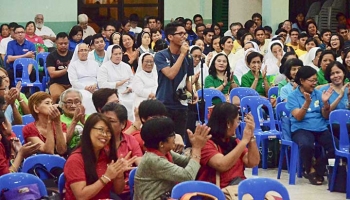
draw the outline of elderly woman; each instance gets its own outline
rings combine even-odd
[[[85,14],[81,14],[79,15],[78,16],[78,20],[79,24],[83,30],[83,34],[82,39],[84,40],[86,37],[91,36],[97,33],[95,31],[91,26],[88,25],[88,20],[89,20],[87,15]]]
[[[135,94],[134,107],[138,107],[138,105],[144,100],[149,99],[153,99],[157,98],[155,96],[158,85],[157,78],[158,77],[154,61],[153,55],[149,53],[145,53],[140,56],[139,61],[139,66],[136,73],[134,78],[133,81],[132,87]]]
[[[317,73],[317,85],[318,85],[317,89],[318,89],[327,84],[328,84],[328,82],[325,78],[325,74],[326,68],[328,65],[330,63],[336,60],[336,55],[330,50],[326,50],[321,53],[318,63],[318,66],[320,70]]]
[[[135,166],[138,166],[141,160],[143,154],[140,146],[138,142],[134,136],[125,134],[124,131],[126,127],[128,117],[126,108],[122,105],[117,103],[108,103],[103,107],[101,111],[109,120],[113,129],[116,144],[117,154],[118,157],[122,157],[126,155],[130,152],[132,157],[137,157],[135,161]],[[118,196],[122,199],[127,199],[130,195],[130,189],[128,185],[125,185],[124,191]],[[126,172],[124,178],[126,183],[129,179],[129,172]]]
[[[74,51],[77,45],[83,42],[82,38],[83,36],[83,30],[81,26],[77,25],[76,25],[74,26],[73,26],[69,33],[69,49],[70,51]]]
[[[57,104],[53,105],[50,95],[44,92],[35,92],[29,99],[29,108],[33,117],[34,117],[35,121],[24,126],[23,131],[23,135],[25,142],[38,143],[41,145],[39,150],[41,153],[52,154],[57,153],[61,155],[65,154],[67,149],[66,142],[66,125],[63,123],[61,123],[60,116],[60,112]]]
[[[201,159],[200,161],[201,167],[198,173],[198,180],[207,181],[219,185],[223,188],[229,185],[236,185],[243,179],[245,179],[244,170],[245,166],[251,168],[257,166],[260,160],[259,151],[254,136],[254,131],[255,125],[253,116],[250,114],[246,115],[245,120],[246,124],[241,141],[235,137],[235,129],[239,126],[240,122],[238,111],[238,107],[232,104],[224,102],[226,103],[221,103],[215,106],[209,120],[208,125],[211,128],[210,133],[213,137],[207,141],[201,153]],[[216,180],[216,173],[219,173],[220,180]]]
[[[83,96],[83,104],[87,110],[86,111],[87,114],[91,114],[97,111],[93,108],[92,97],[92,93],[98,89],[97,84],[97,77],[99,66],[97,62],[88,58],[89,48],[85,43],[81,43],[76,46],[72,59],[70,63],[67,71],[69,80],[72,86],[72,88],[80,90]]]
[[[65,123],[68,128],[66,136],[67,146],[68,144],[68,150],[71,150],[75,148],[78,144],[82,133],[83,127],[87,118],[87,115],[86,115],[84,106],[82,104],[82,95],[79,90],[78,90],[71,88],[67,90],[66,90],[61,94],[60,98],[59,105],[62,110],[63,114],[60,116],[61,122]]]
[[[175,140],[174,123],[170,118],[164,117],[156,117],[145,122],[141,131],[141,136],[147,149],[147,151],[143,157],[139,165],[135,176],[134,199],[161,199],[169,197],[172,189],[177,183],[190,180],[194,180],[200,167],[200,157],[202,148],[211,136],[209,134],[210,128],[201,125],[197,126],[195,133],[188,131],[189,138],[192,145],[191,157],[187,157],[176,153],[172,151],[175,146]]]
[[[65,187],[66,190],[65,199],[109,199],[111,190],[118,194],[120,194],[123,190],[125,185],[124,178],[124,172],[131,169],[130,165],[134,162],[135,157],[128,160],[121,158],[117,159],[115,138],[111,124],[105,116],[99,113],[95,113],[89,117],[84,127],[81,142],[79,146],[69,157],[64,167],[64,172],[66,180]]]
[[[122,104],[127,108],[128,112],[129,120],[133,121],[133,111],[134,93],[132,93],[132,89],[131,84],[134,76],[132,71],[129,65],[122,61],[123,52],[121,47],[117,45],[110,45],[107,50],[107,52],[104,63],[102,65],[99,70],[97,77],[98,84],[100,88],[114,88],[118,89],[118,96]]]
[[[229,63],[228,57],[223,53],[218,53],[220,54],[215,55],[211,64],[209,68],[209,76],[206,77],[204,87],[207,88],[213,88],[218,90],[228,97],[231,90],[232,89],[238,86],[234,80],[233,74],[231,73],[231,69]],[[213,100],[213,104],[218,104],[216,103],[222,102],[217,98]],[[229,101],[229,98],[227,98],[227,101]]]
[[[305,168],[304,176],[309,179],[310,183],[314,185],[322,185],[328,159],[334,157],[334,149],[332,137],[327,127],[327,121],[330,111],[330,106],[328,102],[334,89],[330,88],[323,93],[315,89],[317,83],[316,70],[308,66],[302,66],[295,75],[295,82],[300,86],[293,91],[293,92],[289,94],[286,106],[292,115],[290,119],[291,123],[292,140],[299,145],[299,155]],[[312,165],[312,159],[314,155],[314,144],[316,142],[325,149],[326,155],[321,155],[317,160],[313,167]]]

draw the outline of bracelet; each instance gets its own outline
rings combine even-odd
[[[134,124],[131,124],[131,125],[134,129],[139,130]]]
[[[300,108],[307,111],[308,109],[309,108],[302,107]]]
[[[105,175],[102,175],[102,177],[106,179],[107,179],[110,183],[111,179]]]
[[[108,184],[104,181],[103,180],[101,176],[99,179],[101,181],[103,185],[107,185]]]
[[[190,157],[196,159],[201,159],[201,156],[196,155],[192,154],[191,155]]]

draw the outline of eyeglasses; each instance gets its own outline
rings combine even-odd
[[[83,53],[81,52],[85,53],[90,51],[87,49],[82,49],[77,51]]]
[[[194,55],[196,56],[191,56],[195,59],[201,59],[203,57],[199,55]]]
[[[76,105],[80,105],[81,103],[81,101],[79,100],[75,101],[65,101],[67,102],[61,101],[65,104],[67,105],[65,106],[71,107],[74,103]]]
[[[305,79],[308,81],[312,83],[317,83],[318,80],[316,79],[311,80],[309,79]]]
[[[111,133],[108,129],[106,132],[103,128],[93,127],[91,128],[99,131],[97,132],[101,135],[105,135],[104,134],[108,137],[111,137]]]
[[[331,41],[338,41],[340,39],[337,38],[333,38],[335,39],[331,39]]]
[[[180,35],[178,36],[182,37],[186,35],[186,32],[178,32],[180,33],[175,33],[172,35]]]
[[[26,32],[15,32],[15,34],[24,34]]]

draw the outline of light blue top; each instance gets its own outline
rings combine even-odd
[[[12,124],[14,120],[13,111],[13,110],[11,106],[12,105],[8,105],[6,109],[4,114],[9,123]]]
[[[291,118],[291,131],[292,133],[300,129],[311,131],[320,132],[325,131],[327,128],[328,121],[322,116],[322,110],[323,106],[322,99],[322,94],[319,90],[314,90],[311,94],[311,102],[309,107],[304,117],[301,121],[296,120],[292,115]],[[289,94],[288,99],[286,106],[286,107],[292,114],[292,111],[296,109],[300,109],[303,105],[305,101],[304,95],[300,92],[300,87],[296,88],[293,92]]]
[[[287,96],[293,92],[293,86],[289,81],[286,85],[281,88],[280,93],[280,97],[282,101],[283,101],[289,97]]]
[[[341,100],[336,107],[335,110],[340,109],[348,109],[348,93],[347,89],[346,89],[343,96]],[[339,95],[336,91],[333,91],[333,92],[329,100],[328,99],[329,104],[331,104],[336,100]],[[328,83],[327,85],[322,87],[319,89],[321,93],[328,90],[330,86]]]

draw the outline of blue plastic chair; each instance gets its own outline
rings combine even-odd
[[[269,100],[265,98],[258,96],[251,96],[242,98],[240,103],[242,116],[250,112],[254,116],[255,126],[254,134],[256,137],[256,141],[258,146],[262,145],[262,168],[267,169],[268,146],[268,139],[273,138],[281,138],[281,132],[276,130],[274,115],[274,112],[271,104]],[[262,131],[259,117],[260,115],[262,105],[268,109],[268,114],[270,118],[264,125],[269,127],[269,131]],[[258,167],[254,167],[252,171],[252,175],[258,175]]]
[[[22,167],[22,172],[26,172],[28,173],[30,169],[34,167],[37,164],[41,164],[46,167],[46,168],[49,172],[53,167],[59,167],[63,169],[66,161],[65,159],[57,155],[42,154],[39,154],[31,156],[24,160]],[[46,173],[41,173],[39,169],[39,173],[40,179],[45,180],[49,178],[50,177],[47,177]]]
[[[50,78],[47,70],[46,62],[47,56],[51,53],[47,52],[41,52],[43,53],[38,53],[36,56],[36,60],[38,64],[41,62],[39,62],[42,58],[43,62],[43,68],[44,70],[45,76],[43,76],[42,83],[44,91],[45,91]]]
[[[12,131],[15,133],[17,138],[19,138],[20,141],[22,145],[25,143],[23,135],[22,130],[24,126],[25,125],[13,125],[12,127]]]
[[[331,125],[335,123],[339,123],[340,127],[339,145],[338,149],[336,145],[332,126],[330,126],[332,134],[334,147],[335,149],[335,160],[332,177],[331,176],[330,191],[334,191],[334,185],[337,172],[337,169],[339,165],[341,157],[346,158],[347,158],[347,162],[349,166],[350,160],[350,151],[349,153],[350,148],[349,137],[349,133],[347,129],[347,123],[349,123],[350,119],[350,111],[348,110],[335,110],[330,113],[329,121],[330,125]],[[347,181],[346,198],[350,200],[350,186],[349,188],[350,180],[350,173],[348,170],[347,175]]]
[[[63,196],[63,191],[65,187],[65,177],[63,172],[59,177],[58,182],[58,187],[59,193],[61,196],[62,198]]]
[[[207,118],[208,112],[208,107],[212,106],[212,99],[216,97],[221,99],[222,102],[226,102],[226,99],[224,94],[220,91],[215,89],[209,88],[205,88],[204,91],[204,95],[203,99],[205,100],[205,114],[204,112],[205,123],[209,122],[208,121],[208,116]],[[202,98],[202,90],[198,90],[197,93],[199,98]],[[199,107],[197,103],[198,115],[198,119],[200,119],[199,116]]]
[[[22,87],[36,87],[40,89],[40,91],[44,91],[42,84],[40,81],[39,76],[39,69],[37,61],[33,59],[29,58],[19,58],[14,61],[13,68],[14,72],[16,72],[16,69],[18,65],[21,65],[22,67],[22,77],[16,77],[16,73],[14,73],[14,79],[15,85],[16,85],[18,81],[22,81]],[[29,77],[30,75],[28,72],[28,65],[31,64],[33,65],[33,70],[35,70],[36,76],[36,80],[35,82],[31,82]],[[35,90],[32,90],[32,94],[34,91]]]
[[[23,125],[26,125],[30,123],[35,121],[35,120],[31,114],[26,114],[28,115],[23,115],[22,117],[22,121]]]
[[[274,191],[280,194],[283,200],[289,200],[289,194],[285,186],[276,180],[268,178],[262,178],[258,177],[256,178],[252,178],[246,179],[240,182],[238,186],[238,200],[242,200],[244,195],[246,194],[250,194],[253,198],[253,199],[260,200],[264,199],[267,192],[272,191]]]
[[[129,178],[128,183],[129,181],[130,195],[130,196],[133,200],[134,186],[134,180],[137,169],[138,168],[135,168],[131,170],[129,174]]]
[[[47,191],[45,185],[41,179],[31,174],[19,172],[15,173],[11,173],[0,176],[0,191],[2,191],[4,189],[13,189],[22,186],[33,184],[37,184],[37,185],[39,189],[41,197],[49,195],[47,193]]]
[[[246,87],[240,87],[236,88],[233,88],[230,92],[230,99],[231,103],[233,103],[232,100],[233,97],[236,96],[241,100],[243,97],[250,96],[260,96],[258,92],[256,90]]]
[[[278,96],[278,87],[276,86],[272,87],[270,87],[268,91],[268,99],[270,100],[272,95],[275,95],[276,99]]]
[[[283,135],[282,133],[281,135],[281,146],[279,162],[278,167],[278,172],[277,179],[281,179],[280,178],[282,167],[282,163],[285,156],[286,156],[287,166],[287,167],[289,174],[289,184],[294,185],[295,185],[295,178],[296,170],[298,173],[298,177],[302,178],[301,169],[298,164],[299,156],[299,152],[298,145],[294,142],[290,140],[286,140]],[[286,109],[285,104],[286,106],[286,102],[282,102],[276,105],[276,118],[278,122],[278,127],[281,132],[282,130],[282,117],[290,117],[290,111]],[[291,149],[291,159],[289,163],[288,154],[288,147],[292,148]]]
[[[180,199],[183,195],[187,193],[200,192],[208,194],[215,196],[219,200],[225,200],[225,197],[223,193],[219,187],[211,183],[202,181],[186,181],[178,184],[173,188],[171,194],[171,198],[178,199]]]

